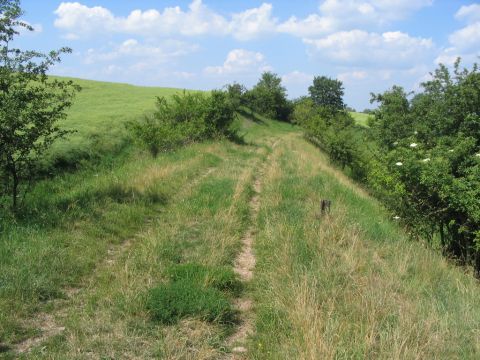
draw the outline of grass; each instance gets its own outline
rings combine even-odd
[[[480,300],[478,283],[470,274],[443,259],[441,255],[410,240],[379,204],[331,165],[325,155],[304,140],[296,126],[272,121],[244,110],[238,120],[243,142],[218,141],[194,144],[174,152],[161,154],[155,159],[134,149],[110,157],[86,163],[79,170],[37,183],[27,201],[31,210],[18,220],[5,218],[0,221],[0,358],[51,359],[118,358],[212,359],[228,356],[227,340],[235,329],[233,304],[240,295],[254,300],[255,334],[248,339],[249,359],[382,358],[479,358],[480,349]],[[253,225],[257,263],[253,283],[242,285],[232,271],[244,234]],[[87,119],[91,127],[99,121],[99,136],[115,143],[116,120]],[[254,178],[262,181],[257,224],[252,224],[250,205]],[[56,151],[90,147],[88,125],[78,135],[78,143],[59,145]],[[92,84],[90,97],[108,99],[116,85]],[[320,216],[320,199],[332,199],[332,214]],[[123,120],[143,112],[131,102]],[[30,340],[29,353],[17,353]],[[97,114],[113,111],[108,103]],[[152,89],[135,89],[149,94]]]
[[[311,145],[304,142],[295,134],[275,149],[275,161],[271,163],[265,182],[256,248],[258,260],[256,274],[255,295],[257,307],[257,332],[251,343],[251,359],[292,359],[376,358],[387,359],[433,358],[452,358],[477,359],[480,351],[479,341],[480,305],[478,282],[470,275],[449,263],[433,251],[408,240],[402,230],[390,220],[379,204],[366,195],[339,172],[329,167],[327,159]],[[333,209],[330,215],[321,216],[319,206],[322,198],[332,199]]]
[[[371,115],[363,113],[355,112],[350,112],[350,114],[354,119],[357,125],[362,125],[360,126],[368,127],[368,122]]]
[[[75,130],[76,133],[69,135],[68,139],[57,142],[53,147],[49,158],[50,162],[56,163],[61,166],[70,166],[82,158],[89,158],[102,156],[112,153],[118,153],[126,144],[126,132],[124,127],[125,123],[150,113],[155,109],[155,98],[163,96],[167,97],[184,90],[171,88],[147,87],[142,87],[118,83],[101,82],[77,79],[63,78],[60,79],[72,80],[83,88],[77,95],[73,105],[68,112],[68,118],[60,125],[67,130]]]

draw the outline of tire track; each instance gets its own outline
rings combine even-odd
[[[262,190],[263,178],[267,164],[271,161],[272,153],[263,162],[260,170],[254,180],[253,185],[254,194],[249,203],[251,223],[244,235],[242,239],[242,251],[238,254],[234,264],[234,272],[239,276],[243,283],[247,284],[253,280],[256,259],[254,251],[254,243],[257,231],[257,220],[260,207],[260,197]],[[237,360],[244,359],[248,352],[246,345],[249,336],[253,335],[254,329],[253,301],[248,295],[236,299],[234,303],[234,308],[239,312],[240,323],[235,332],[227,339],[226,343],[231,352],[224,358],[228,360]],[[272,145],[272,150],[275,148],[279,140]]]

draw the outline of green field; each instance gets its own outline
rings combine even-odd
[[[217,140],[196,144],[154,158],[131,146],[122,154],[36,184],[27,200],[31,210],[21,218],[0,220],[0,358],[13,359],[146,359],[245,359],[478,359],[480,355],[480,288],[469,272],[444,259],[439,253],[411,241],[396,221],[373,199],[330,163],[324,154],[305,140],[299,128],[246,113],[239,120],[244,141]],[[87,151],[94,141],[110,144],[103,150],[109,153],[123,136],[123,123],[152,110],[155,96],[170,94],[176,90],[79,81],[84,88],[65,125],[80,130],[71,140],[55,147],[58,157],[64,151]],[[172,289],[177,300],[171,307],[175,309],[204,300],[204,307],[186,309],[194,315],[172,314],[172,323],[158,321],[151,313],[151,289]],[[199,281],[193,276],[172,286],[172,270],[181,265],[196,269],[214,269]],[[242,270],[242,256],[256,260],[252,281],[225,277],[229,269]],[[218,298],[231,305],[234,321],[227,322],[205,316],[205,311],[219,311]],[[332,200],[331,213],[320,213],[321,199]],[[232,357],[234,348],[247,350]],[[220,288],[202,292],[213,284]],[[197,290],[208,299],[195,295]]]
[[[88,157],[118,151],[124,145],[125,137],[125,131],[124,124],[128,121],[136,119],[152,112],[155,108],[155,98],[162,96],[169,96],[184,90],[171,88],[142,87],[118,83],[99,82],[86,80],[64,78],[73,81],[82,87],[82,91],[77,94],[74,104],[68,112],[68,119],[62,124],[65,129],[77,131],[69,136],[67,140],[58,142],[53,148],[51,156],[64,158],[67,163],[74,161],[79,157]]]
[[[354,119],[356,123],[357,124],[363,126],[368,126],[368,121],[371,116],[371,115],[363,113],[355,112],[350,112],[350,114]]]

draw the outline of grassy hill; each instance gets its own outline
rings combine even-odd
[[[368,120],[370,117],[370,115],[368,114],[356,112],[352,112],[350,113],[358,125],[367,126],[368,126]]]
[[[174,88],[142,87],[119,83],[100,82],[79,79],[61,78],[67,80],[72,80],[83,88],[77,96],[68,114],[68,118],[62,125],[65,129],[77,131],[69,136],[67,140],[58,142],[53,148],[52,158],[62,158],[68,163],[79,157],[86,157],[115,151],[122,147],[125,135],[124,124],[128,121],[138,118],[152,112],[155,108],[155,98],[162,96],[170,96],[183,90]]]
[[[306,142],[297,127],[246,114],[241,119],[244,145],[224,140],[193,145],[155,158],[133,149],[125,155],[37,184],[29,198],[32,211],[22,219],[0,221],[0,358],[59,359],[106,358],[138,358],[195,359],[233,358],[232,350],[242,350],[235,358],[268,359],[399,358],[444,358],[475,359],[480,357],[480,291],[477,280],[432,250],[409,241],[403,229],[372,198],[337,170],[317,148]],[[85,82],[85,89],[67,122],[69,126],[84,125],[74,146],[90,146],[91,133],[113,141],[123,121],[152,110],[153,97],[163,90],[112,84]],[[175,300],[159,308],[170,323],[152,317],[152,289],[165,289]],[[241,270],[245,260],[255,263],[252,280],[231,279],[231,269]],[[224,322],[206,315],[223,308],[234,320]],[[331,212],[323,215],[320,210],[321,199],[332,200]],[[195,312],[190,316],[181,316],[184,309]],[[185,269],[200,269],[190,275]],[[202,271],[208,276],[198,280]]]

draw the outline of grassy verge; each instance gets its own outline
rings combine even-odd
[[[277,161],[273,162],[265,180],[256,250],[258,258],[256,291],[257,313],[257,333],[251,344],[253,359],[403,358],[478,358],[480,350],[479,344],[480,302],[477,282],[428,249],[418,248],[418,244],[409,242],[398,227],[388,219],[379,205],[352,185],[343,175],[331,169],[316,149],[293,135],[288,142],[277,148]],[[331,215],[320,216],[319,202],[324,198],[334,201]]]

